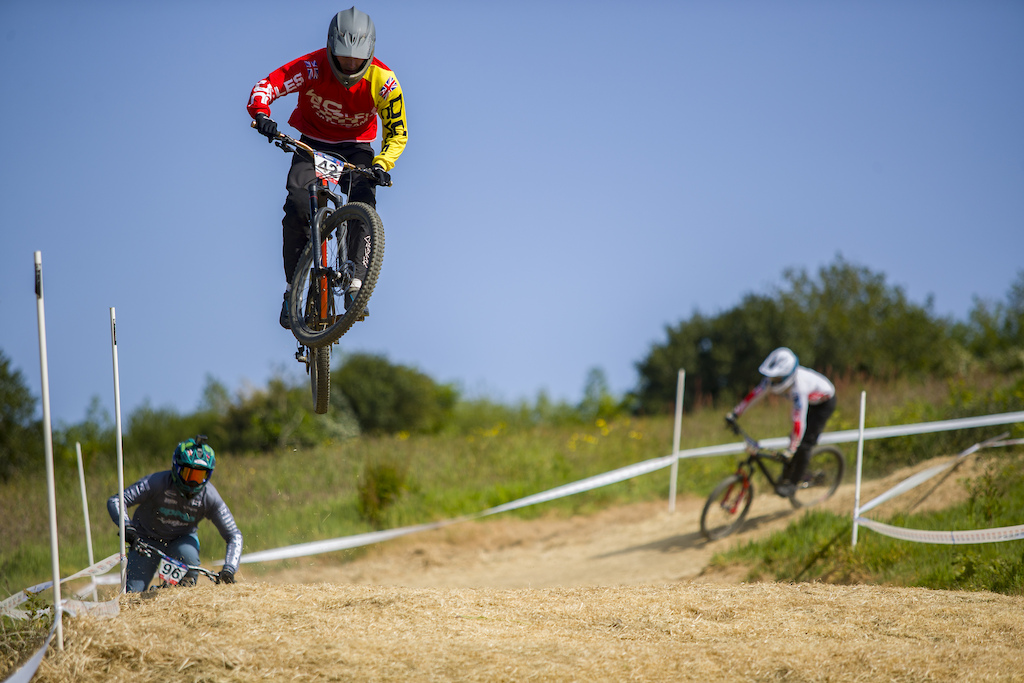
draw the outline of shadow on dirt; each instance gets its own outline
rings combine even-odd
[[[698,530],[687,534],[676,535],[649,543],[632,546],[611,552],[593,556],[591,559],[603,559],[638,552],[661,552],[668,553],[686,551],[704,547],[710,544]],[[741,529],[731,536],[733,538],[742,533],[756,530],[761,527],[793,514],[794,510],[782,510],[757,516],[746,520]]]
[[[746,520],[737,533],[747,532],[756,530],[763,526],[770,524],[793,514],[798,511],[794,509],[786,509],[757,516]]]

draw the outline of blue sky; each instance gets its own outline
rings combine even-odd
[[[963,318],[976,298],[1003,300],[1024,260],[1024,3],[1007,1],[747,2],[362,2],[377,25],[377,56],[395,71],[405,91],[411,139],[388,187],[377,193],[388,244],[370,318],[343,337],[340,350],[379,352],[475,395],[515,402],[546,390],[553,398],[578,401],[589,368],[602,367],[616,394],[636,386],[635,364],[682,318],[731,308],[747,292],[765,292],[788,266],[815,270],[837,256],[884,274],[919,304],[933,295],[936,313]],[[0,59],[7,79],[0,114],[5,149],[0,167],[0,347],[39,395],[39,355],[31,260],[38,249],[43,259],[51,402],[55,422],[80,422],[93,395],[114,410],[108,309],[116,307],[123,417],[143,403],[194,410],[209,375],[236,391],[262,386],[276,372],[298,377],[293,338],[276,324],[281,297],[280,220],[288,158],[250,130],[245,105],[251,87],[271,69],[324,45],[329,19],[346,5],[321,2],[42,2],[0,5]],[[274,117],[283,124],[296,103],[294,94],[273,104]]]

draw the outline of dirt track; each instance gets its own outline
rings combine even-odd
[[[318,582],[440,588],[540,588],[560,586],[611,586],[667,583],[699,577],[714,552],[737,539],[728,539],[708,544],[699,533],[699,514],[704,501],[681,499],[674,514],[668,513],[664,502],[633,505],[605,511],[595,515],[568,519],[553,517],[536,520],[498,519],[463,524],[399,539],[372,549],[366,556],[344,565],[325,564],[313,559],[306,568],[290,569],[267,575],[264,580],[274,583],[301,583]],[[792,508],[784,501],[766,497],[755,502],[750,521],[740,539],[785,524],[791,517]]]
[[[319,582],[439,588],[523,588],[609,586],[669,583],[688,580],[743,581],[744,571],[709,574],[704,572],[713,553],[784,528],[803,512],[794,510],[787,501],[761,490],[756,496],[745,526],[734,536],[708,544],[699,533],[699,519],[705,499],[682,496],[671,514],[666,501],[618,507],[594,515],[567,519],[554,517],[528,521],[508,517],[462,524],[402,538],[378,546],[358,560],[343,564],[312,558],[298,561],[305,567],[274,572],[261,579],[273,583],[314,583]],[[951,477],[939,488],[931,492],[920,508],[946,506],[964,494],[955,477]],[[862,502],[912,473],[933,465],[933,461],[864,485]],[[852,514],[854,486],[846,483],[823,507],[844,514]],[[911,495],[899,501],[904,506],[918,499]]]
[[[708,558],[717,550],[783,527],[797,516],[786,501],[763,494],[755,499],[750,519],[742,534],[707,545],[698,534],[701,499],[682,499],[672,515],[664,502],[623,507],[588,517],[525,521],[508,518],[461,524],[383,544],[356,561],[339,565],[323,558],[307,558],[306,566],[258,578],[243,571],[239,585],[162,591],[146,600],[137,595],[120,597],[121,614],[113,620],[76,619],[65,623],[66,650],[46,656],[36,680],[43,682],[320,680],[325,681],[739,681],[907,681],[1024,680],[1024,597],[918,589],[810,584],[741,583],[742,575],[703,574]],[[930,495],[921,507],[941,507],[962,494],[953,480]],[[846,486],[827,506],[847,512],[852,508],[852,489]],[[864,498],[887,488],[892,481],[872,484]]]

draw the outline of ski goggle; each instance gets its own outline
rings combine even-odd
[[[210,474],[210,470],[185,466],[181,466],[179,470],[179,475],[184,482],[191,484],[200,484],[206,482]]]

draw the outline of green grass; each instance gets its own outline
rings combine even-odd
[[[341,440],[316,448],[290,448],[259,455],[218,451],[218,467],[213,480],[233,512],[244,535],[246,552],[471,514],[508,501],[672,452],[673,421],[670,416],[622,418],[583,425],[512,427],[499,422],[456,433],[370,437]],[[0,598],[50,578],[46,483],[41,476],[21,474],[0,485]],[[597,490],[507,513],[526,519],[549,514],[587,514],[616,504],[667,499],[670,475],[666,469]],[[66,576],[88,565],[76,467],[61,465],[56,469],[61,574]],[[86,471],[95,559],[105,558],[117,551],[116,528],[107,515],[105,501],[118,487],[113,455],[90,458]],[[938,382],[925,384],[904,383],[869,387],[869,426],[891,423],[888,418],[913,400],[940,395],[946,385]],[[679,491],[704,497],[735,465],[735,457],[720,457],[680,462]],[[705,409],[684,416],[682,449],[736,441],[722,423],[723,410]],[[769,399],[743,418],[750,433],[762,437],[781,436],[788,431],[788,408],[783,401]],[[844,520],[824,521],[811,514],[800,524],[815,524],[817,530],[798,531],[808,539],[803,549],[780,545],[774,552],[780,566],[787,554],[808,561],[808,553],[838,533]],[[849,381],[839,383],[839,408],[828,428],[838,430],[857,426],[860,384]],[[172,444],[168,444],[167,458],[143,459],[126,452],[126,485],[153,471],[168,469]],[[200,524],[201,556],[206,563],[222,558],[225,546],[211,523]],[[821,578],[827,573],[813,568],[800,575],[801,560],[789,559],[783,577]],[[866,448],[867,470],[884,471],[882,449],[871,441]],[[371,489],[398,492],[394,499],[370,510],[365,499]],[[342,562],[362,552],[357,550],[327,555],[318,561]],[[847,571],[847,576],[876,575],[862,562]],[[984,430],[969,430],[960,438],[973,444]],[[865,530],[861,547],[883,542]],[[258,576],[267,566],[248,564],[244,570]],[[853,447],[843,447],[852,466]],[[921,566],[914,574],[928,575]]]
[[[811,510],[787,528],[762,540],[748,543],[714,557],[711,564],[718,567],[739,564],[748,567],[748,580],[817,581],[836,583],[868,583],[941,589],[984,590],[1017,595],[1024,594],[1024,540],[952,546],[906,542],[887,537],[865,528],[858,529],[858,545],[852,546],[852,519],[828,512]],[[916,514],[897,513],[879,520],[899,527],[930,530],[967,530],[1015,526],[1024,522],[1024,453],[990,450],[985,456],[987,466],[984,473],[972,481],[962,482],[969,492],[968,501],[939,511]]]

